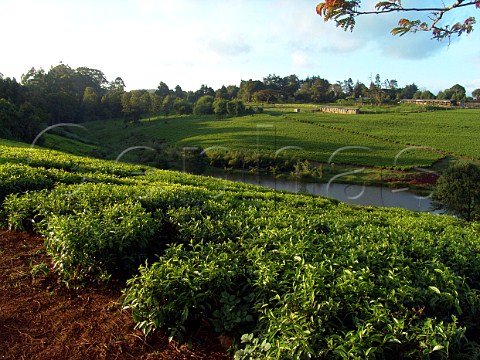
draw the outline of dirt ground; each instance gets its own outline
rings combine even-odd
[[[57,278],[51,273],[45,275],[38,264],[49,264],[49,259],[44,250],[42,238],[28,233],[11,232],[0,230],[0,359],[166,359],[229,359],[219,337],[206,330],[190,348],[185,345],[179,346],[174,342],[170,342],[165,334],[157,333],[146,341],[141,332],[134,329],[134,323],[129,312],[121,310],[119,299],[121,292],[119,287],[102,288],[68,289],[58,283]],[[36,264],[37,274],[36,279],[32,274],[32,268]]]

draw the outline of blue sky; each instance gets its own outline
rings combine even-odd
[[[390,35],[389,30],[395,26],[400,15],[367,16],[358,19],[357,26],[353,32],[345,32],[320,18],[315,11],[317,0],[117,0],[0,0],[2,51],[0,58],[0,74],[18,79],[32,67],[47,69],[62,62],[73,67],[85,66],[102,70],[110,81],[120,75],[129,89],[156,88],[161,80],[173,89],[178,84],[185,90],[197,90],[203,83],[216,89],[224,85],[239,85],[240,80],[261,79],[269,74],[284,76],[295,74],[301,78],[316,74],[333,82],[351,78],[367,84],[378,74],[384,79],[397,80],[400,87],[412,83],[436,93],[457,83],[465,87],[469,93],[480,86],[480,24],[472,34],[454,40],[450,43],[431,40],[429,34],[409,34],[401,38]],[[421,0],[422,4],[439,4],[442,0]],[[480,15],[480,11],[471,7],[470,15]],[[418,4],[418,0],[404,0],[405,6],[412,2]],[[367,0],[364,8],[375,1]]]

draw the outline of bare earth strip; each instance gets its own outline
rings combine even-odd
[[[118,300],[121,294],[119,287],[100,288],[68,289],[58,283],[58,279],[50,272],[48,276],[40,275],[34,280],[31,271],[32,265],[44,263],[48,265],[49,259],[43,248],[43,239],[32,234],[0,231],[0,359],[177,359],[229,359],[218,338],[208,329],[198,335],[199,341],[190,348],[168,341],[166,334],[156,334],[146,342],[141,332],[135,330],[131,314],[121,310]]]

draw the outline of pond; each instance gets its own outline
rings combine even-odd
[[[388,207],[402,208],[419,212],[430,212],[438,215],[439,211],[431,211],[432,203],[428,196],[421,196],[414,193],[408,189],[393,189],[381,186],[369,186],[334,183],[329,184],[280,179],[276,179],[271,176],[261,176],[250,174],[227,173],[214,171],[214,172],[203,174],[232,181],[237,181],[260,186],[266,187],[280,191],[309,194],[333,198],[346,203],[369,206]]]

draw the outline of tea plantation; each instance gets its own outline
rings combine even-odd
[[[67,287],[87,286],[94,283],[108,284],[114,281],[124,284],[123,306],[131,311],[138,327],[147,335],[160,328],[181,341],[189,341],[202,325],[235,340],[231,352],[235,359],[368,359],[430,358],[475,359],[480,356],[480,223],[465,223],[452,217],[410,212],[405,210],[350,206],[328,199],[282,193],[243,184],[138,166],[79,157],[2,141],[0,145],[0,226],[14,230],[33,230],[43,235],[53,267]]]

